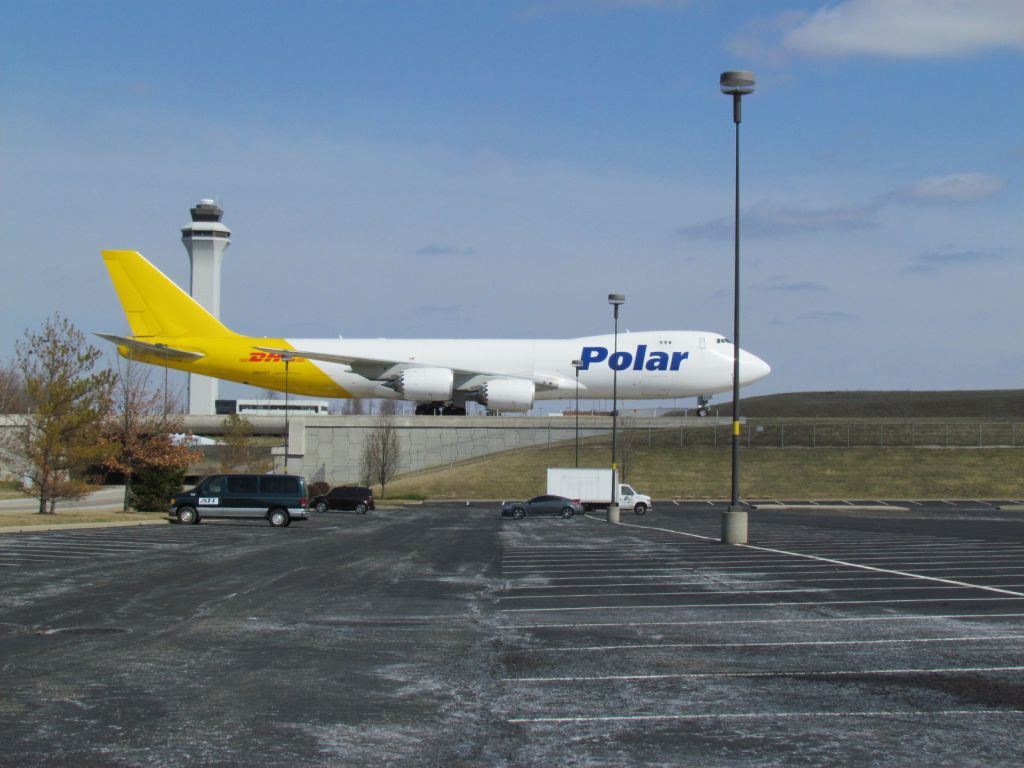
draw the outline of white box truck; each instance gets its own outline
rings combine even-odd
[[[606,507],[610,504],[613,485],[613,469],[604,469],[547,468],[547,493],[578,500],[587,509]],[[632,511],[639,515],[645,514],[653,505],[650,497],[637,492],[630,485],[616,482],[620,511]]]

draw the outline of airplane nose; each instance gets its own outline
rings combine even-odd
[[[764,361],[758,357],[741,349],[740,360],[740,383],[742,387],[764,378],[770,374],[771,370],[770,366]]]

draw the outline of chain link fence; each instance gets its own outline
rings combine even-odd
[[[814,420],[748,419],[742,428],[741,445],[751,448],[919,447],[926,448],[959,447],[993,448],[1000,447],[1024,447],[1024,423],[1007,421],[887,420]],[[620,434],[626,434],[629,441],[639,446],[658,447],[722,447],[731,445],[731,422],[726,419],[709,419],[707,423],[693,422],[675,427],[659,427],[651,421],[642,425],[624,418],[620,423]]]

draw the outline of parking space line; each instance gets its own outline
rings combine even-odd
[[[1020,544],[994,544],[917,542],[885,543],[867,540],[836,541],[832,539],[818,541],[804,537],[799,541],[822,549],[844,551],[863,551],[865,547],[871,547],[872,556],[920,555],[924,553],[953,554],[965,552],[975,556],[1024,553],[1024,547]],[[614,552],[561,555],[526,556],[510,554],[502,558],[503,568],[552,564],[577,565],[607,562],[629,562],[639,560],[676,560],[685,558],[689,561],[700,553],[690,549],[670,549],[668,542],[660,547],[651,549],[632,548]],[[765,561],[765,556],[752,553],[738,554],[734,556],[710,555],[704,561],[715,559],[728,562]],[[782,537],[760,537],[756,540],[762,545],[785,544],[794,541],[794,536]]]
[[[980,555],[963,555],[950,560],[944,560],[943,557],[954,557],[955,553],[946,553],[937,558],[924,559],[919,556],[909,556],[902,558],[897,555],[876,556],[867,555],[862,559],[880,562],[897,561],[913,565],[918,563],[930,565],[946,563],[953,564],[962,563],[966,561],[980,561],[993,564],[1004,562],[1019,562],[1022,554],[1006,553],[994,556]],[[817,558],[839,564],[853,564],[848,561],[843,561],[836,558],[829,558],[822,555],[816,555]],[[861,563],[858,567],[870,567]],[[738,545],[742,546],[753,546],[751,545]],[[781,553],[785,550],[777,550]],[[804,557],[811,557],[809,554]]]
[[[1024,672],[1024,666],[977,666],[973,667],[914,668],[873,669],[859,670],[819,670],[813,671],[797,670],[736,672],[664,673],[656,674],[532,677],[502,678],[502,682],[515,683],[566,683],[684,679],[789,678],[822,677],[883,676],[915,674],[919,675]]]
[[[912,615],[858,616],[798,619],[789,618],[781,619],[715,619],[682,621],[632,622],[608,622],[540,623],[516,624],[518,628],[533,629],[572,629],[585,630],[591,628],[636,627],[665,627],[735,625],[793,624],[855,622],[928,621],[953,619],[959,620],[1005,618],[1024,619],[1024,612],[1006,613]]]
[[[794,578],[824,574],[853,573],[852,571],[841,571],[834,568],[824,569],[812,564],[771,568],[761,566],[755,566],[749,568],[715,568],[716,573],[746,577],[762,576],[767,578],[792,576]],[[516,576],[515,580],[509,579],[513,584],[520,585],[532,581],[559,587],[555,582],[566,582],[582,579],[602,580],[621,578],[621,571],[614,575],[591,575],[583,574],[571,576]],[[944,572],[955,571],[988,571],[997,570],[1001,574],[1011,571],[1024,570],[1024,565],[1007,566],[1002,564],[996,569],[983,565],[973,565],[961,567],[944,566],[940,567],[919,568],[915,570],[922,572],[935,570]],[[629,574],[629,578],[646,579],[665,579],[676,578],[670,573],[653,573],[647,576],[637,572],[645,569],[632,569],[635,573]],[[680,572],[686,575],[691,575],[695,568],[656,568],[648,570],[663,572]],[[576,586],[570,583],[561,586]]]
[[[1018,640],[1024,640],[1024,635],[1004,635],[1000,636],[978,636],[923,638],[902,638],[839,640],[711,643],[668,643],[646,644],[624,644],[596,646],[565,646],[545,648],[532,648],[530,652],[586,652],[632,650],[657,650],[673,648],[679,649],[684,648],[698,649],[711,648],[774,648],[797,647],[918,644],[960,642],[998,642]]]
[[[22,552],[33,553],[52,553],[57,555],[70,554],[79,554],[87,556],[98,554],[116,553],[133,554],[139,552],[149,551],[149,548],[129,548],[76,545],[67,546],[59,545],[49,545],[43,546],[30,544],[17,547],[0,547],[0,555],[16,555]]]
[[[548,565],[538,566],[524,566],[506,570],[506,577],[520,577],[550,574],[552,578],[568,577],[585,578],[587,573],[672,570],[680,571],[709,570],[752,570],[761,569],[786,571],[795,569],[800,566],[806,567],[807,563],[778,561],[774,563],[763,561],[740,561],[733,563],[717,561],[682,560],[659,564],[648,561],[649,566],[641,567],[642,561],[638,563],[627,562],[611,564],[595,564],[572,568]],[[1002,564],[1021,563],[1024,553],[1020,555],[995,556],[987,558],[983,556],[955,559],[952,554],[931,559],[890,556],[874,559],[868,564],[903,563],[907,565],[938,566],[943,565],[969,567],[996,567]],[[832,557],[822,554],[817,557],[838,560],[844,555],[836,552]],[[6,552],[17,553],[10,550],[0,550],[0,555]],[[24,551],[43,551],[33,549]]]
[[[866,581],[877,583],[863,589],[871,591],[890,589],[897,591],[909,589],[945,588],[940,586],[901,586],[890,583],[900,577],[869,577],[858,580],[855,575],[842,578],[822,578],[811,575],[805,578],[760,578],[748,581],[724,581],[720,579],[712,583],[702,582],[655,582],[622,584],[614,582],[587,584],[567,584],[546,586],[508,586],[498,599],[527,599],[533,597],[540,599],[565,598],[597,598],[615,596],[659,596],[679,594],[696,594],[700,595],[756,593],[777,591],[816,592],[823,595],[833,592],[856,591],[850,588],[830,585]],[[1001,579],[1005,575],[993,573],[975,576],[971,578],[988,580]],[[637,588],[637,590],[626,593],[603,592],[598,590],[613,588]],[[734,589],[670,589],[677,588],[707,586],[721,587],[728,585]],[[597,590],[592,592],[570,593],[559,590],[586,589]],[[823,584],[819,590],[800,588],[807,584]],[[1019,585],[997,582],[993,585],[1006,588]],[[879,586],[877,582],[890,582],[889,587]],[[965,589],[965,587],[948,587],[952,589]],[[666,591],[656,591],[661,587]],[[650,587],[649,591],[641,588]]]
[[[595,568],[573,571],[571,578],[598,578],[603,574],[614,574],[626,577],[633,577],[638,574],[651,573],[667,573],[692,574],[698,570],[710,570],[721,574],[771,572],[763,566],[745,568],[733,568],[710,565],[696,564],[691,566],[642,568],[629,567],[609,568]],[[939,570],[947,566],[952,567],[957,561],[918,561],[906,565],[921,566],[920,571]],[[886,564],[882,562],[878,566],[866,565],[849,565],[866,570],[907,576],[910,572],[902,572],[880,566]],[[564,579],[568,571],[543,569],[525,572],[535,578],[542,574],[552,574],[552,579],[559,578],[553,574],[561,574]],[[977,566],[990,569],[1004,563],[1016,562],[1012,561],[996,560]],[[955,582],[938,576],[930,576],[920,573],[915,577],[928,580]],[[793,573],[806,572],[806,569],[793,568],[789,570],[776,569],[780,574],[789,572]],[[818,560],[842,564],[839,560],[819,557]],[[506,578],[517,577],[519,573],[506,574]]]
[[[1024,715],[1024,711],[1009,709],[997,710],[950,710],[904,711],[899,710],[824,712],[817,711],[803,712],[757,712],[735,713],[684,714],[612,715],[516,718],[507,719],[505,723],[522,725],[539,724],[577,724],[594,722],[688,721],[782,720],[787,719],[830,718],[876,718],[897,719],[903,717],[972,717],[997,715],[1019,717]]]
[[[807,606],[877,605],[888,604],[933,603],[1007,601],[1019,601],[1023,597],[941,597],[939,598],[917,598],[874,600],[804,601],[775,602],[715,603],[663,604],[616,606],[595,606],[536,608],[503,608],[498,610],[510,613],[537,612],[569,612],[650,609],[666,610],[691,609],[700,609],[761,608]]]
[[[856,592],[887,591],[933,590],[945,588],[958,589],[967,589],[978,588],[978,585],[938,586],[929,584],[924,586],[906,586],[898,587],[888,586],[769,589],[692,590],[688,591],[638,592],[535,595],[500,596],[498,600],[536,600],[585,598],[640,597],[735,595],[782,594],[814,593],[821,594],[848,591]],[[1008,585],[1019,589],[1021,585]]]
[[[1006,543],[961,541],[957,542],[925,540],[918,540],[911,542],[905,540],[885,542],[868,538],[843,540],[830,537],[818,539],[809,539],[803,536],[801,540],[828,548],[842,549],[847,548],[861,548],[868,546],[877,551],[884,551],[951,550],[955,551],[966,550],[970,551],[981,550],[986,552],[1013,551],[1024,551],[1024,546],[1018,543]],[[794,537],[772,537],[759,537],[758,541],[764,543],[792,541]]]

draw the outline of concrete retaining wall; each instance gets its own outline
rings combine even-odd
[[[479,417],[395,416],[394,420],[399,442],[399,474],[410,472],[495,453],[573,440],[576,433],[575,417]],[[322,480],[333,485],[358,482],[363,442],[378,425],[377,416],[290,417],[287,468],[290,473],[301,474],[310,482]],[[621,418],[619,430],[710,427],[716,419],[656,418]],[[195,434],[215,436],[221,432],[223,416],[186,416],[185,427]],[[611,422],[608,416],[580,416],[580,439],[610,434]],[[257,435],[284,435],[284,416],[256,416],[249,418]],[[284,450],[282,446],[273,450],[275,470],[285,469]],[[13,428],[20,417],[0,417],[0,430]],[[0,460],[0,477],[5,473]]]
[[[563,417],[394,417],[399,445],[399,474],[505,451],[575,439],[575,420]],[[291,420],[288,468],[290,472],[303,474],[309,481],[323,480],[333,485],[358,481],[363,442],[377,426],[377,417],[322,417]],[[610,419],[589,417],[580,421],[580,438],[610,433]],[[283,449],[275,459],[276,468],[283,469]]]

